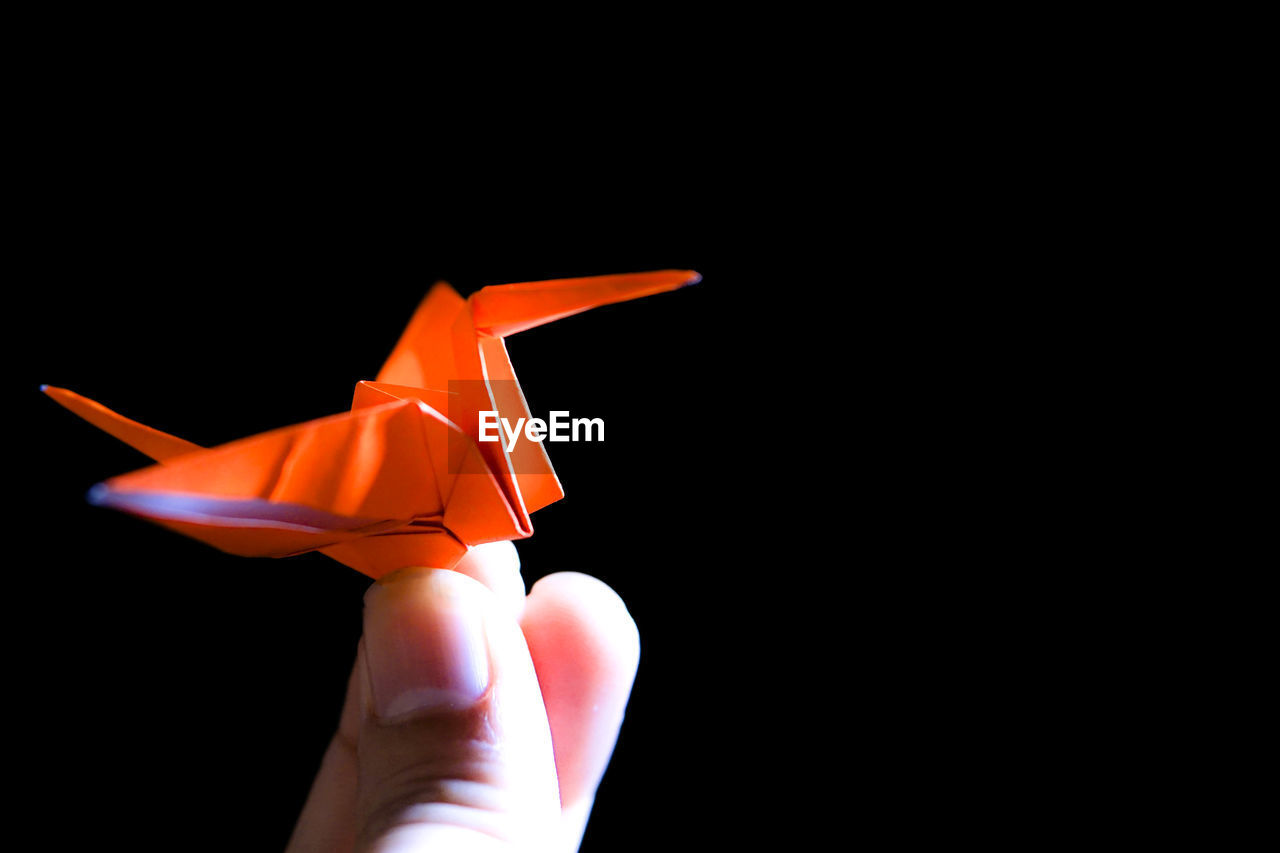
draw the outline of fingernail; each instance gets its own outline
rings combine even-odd
[[[365,597],[364,622],[364,642],[373,710],[381,721],[395,721],[427,711],[465,708],[475,703],[487,691],[489,679],[488,651],[484,635],[482,589],[473,588],[474,581],[450,569],[401,570],[372,585]]]

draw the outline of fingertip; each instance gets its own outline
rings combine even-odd
[[[639,662],[639,632],[623,600],[607,584],[578,572],[561,572],[540,579],[530,592],[521,624],[536,669],[552,731],[562,802],[568,808],[592,797],[614,748]]]
[[[411,837],[447,849],[471,849],[476,839],[541,837],[559,813],[553,742],[537,678],[523,634],[491,587],[472,575],[448,569],[410,569],[390,574],[373,585],[365,604],[362,649],[367,697],[356,749],[358,784],[355,849],[389,850]]]
[[[496,571],[501,571],[509,573],[518,573],[521,568],[521,562],[517,549],[512,541],[499,541],[472,546],[460,562],[465,563],[479,563],[487,565]]]
[[[520,571],[520,559],[513,542],[501,541],[473,546],[452,569],[476,580],[491,590],[501,601],[505,609],[514,619],[519,620],[525,605],[525,583]]]
[[[529,594],[526,609],[533,608],[533,614],[562,621],[571,620],[592,634],[598,642],[606,642],[615,653],[620,662],[632,661],[631,668],[633,672],[639,656],[640,639],[638,626],[622,598],[606,583],[590,575],[572,571],[566,571],[545,576],[535,583]]]

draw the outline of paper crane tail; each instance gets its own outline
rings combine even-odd
[[[155,460],[162,461],[199,449],[199,446],[129,419],[94,401],[66,389],[43,385],[40,389],[58,403],[87,421]]]

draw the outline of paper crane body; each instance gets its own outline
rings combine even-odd
[[[664,271],[485,287],[465,300],[443,281],[430,290],[375,380],[357,384],[351,411],[205,449],[126,418],[69,390],[44,386],[45,392],[66,408],[160,463],[101,483],[90,492],[90,501],[137,515],[237,555],[279,557],[317,550],[373,578],[406,566],[451,567],[474,544],[528,537],[532,532],[529,514],[564,496],[541,442],[519,441],[510,453],[504,442],[479,442],[479,411],[494,411],[511,423],[530,414],[506,352],[503,337],[591,308],[667,291],[700,279],[689,271]]]

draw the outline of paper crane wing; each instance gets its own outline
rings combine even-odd
[[[46,386],[42,389],[62,405],[161,463],[108,481],[90,491],[93,502],[127,511],[234,554],[279,557],[316,549],[373,577],[408,565],[452,566],[472,544],[527,537],[533,532],[529,514],[564,495],[540,442],[519,441],[510,452],[503,442],[479,442],[478,413],[491,410],[510,421],[531,416],[501,338],[597,306],[669,290],[699,280],[697,274],[683,270],[485,287],[464,301],[447,283],[437,283],[422,302],[375,381],[358,383],[351,411],[205,449],[129,419],[72,392]]]
[[[470,443],[455,426],[417,399],[394,399],[388,402],[270,432],[207,449],[193,448],[162,463],[100,483],[89,495],[94,503],[133,513],[225,551],[244,556],[283,556],[386,536],[398,539],[361,549],[336,549],[331,555],[376,578],[393,567],[385,561],[439,559],[455,562],[471,543],[526,537],[531,531],[509,507],[494,477],[484,467],[474,446],[458,457],[459,442]],[[93,413],[108,423],[133,422],[95,403]],[[451,445],[456,456],[452,465],[448,459]]]

